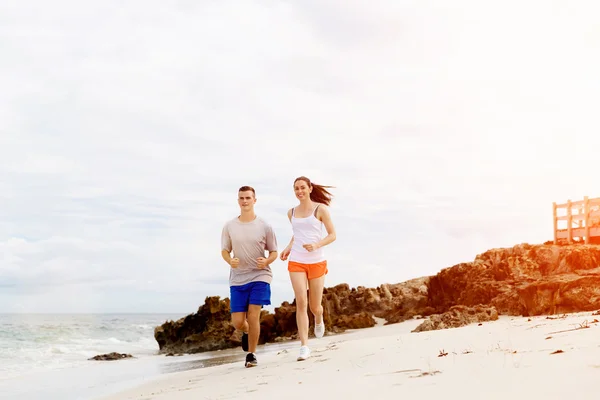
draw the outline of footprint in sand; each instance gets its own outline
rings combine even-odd
[[[335,344],[329,344],[323,349],[317,349],[312,352],[317,353],[319,353],[332,350],[336,350],[340,348]]]
[[[421,373],[417,375],[410,376],[410,378],[416,378],[428,376],[431,376],[442,373],[440,372],[442,371],[436,370],[428,372],[426,371]]]
[[[405,370],[399,370],[387,372],[379,373],[373,373],[375,374],[370,373],[363,375],[366,376],[377,376],[391,374],[406,373],[417,372],[421,372],[421,369],[407,369]]]

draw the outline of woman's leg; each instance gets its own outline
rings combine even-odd
[[[289,272],[296,300],[296,319],[298,328],[298,332],[301,343],[302,346],[306,346],[308,341],[308,332],[309,322],[308,318],[307,279],[306,273],[302,272]]]
[[[322,275],[321,277],[309,280],[309,303],[311,312],[315,315],[315,324],[321,324],[323,321],[323,312],[322,299],[325,279],[325,275]]]

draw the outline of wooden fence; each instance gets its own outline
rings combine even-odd
[[[570,200],[563,204],[559,204],[553,203],[554,239],[554,244],[561,242],[573,243],[574,238],[584,239],[585,243],[590,243],[592,237],[600,239],[600,198],[591,199],[586,196],[583,200],[573,202]],[[559,221],[567,221],[566,228],[559,228]],[[567,215],[558,215],[560,210],[565,210]]]

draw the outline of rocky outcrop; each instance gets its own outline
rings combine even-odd
[[[565,246],[520,244],[511,248],[492,249],[477,256],[473,262],[460,264],[443,270],[428,280],[428,304],[438,313],[442,313],[454,305],[476,306],[480,304],[494,306],[500,314],[525,316],[595,310],[600,308],[600,245],[581,245]]]
[[[354,329],[375,326],[375,321],[372,317],[384,318],[388,323],[399,322],[419,314],[428,313],[427,309],[428,295],[426,283],[429,278],[419,278],[401,283],[393,284],[384,284],[376,288],[366,288],[362,286],[351,288],[346,284],[341,284],[324,290],[324,312],[327,329],[334,332],[347,329]]]
[[[395,323],[419,316],[433,316],[420,330],[435,329],[473,322],[499,314],[525,316],[574,312],[600,309],[600,245],[584,245],[557,246],[549,244],[536,245],[523,244],[508,248],[491,249],[479,255],[471,262],[461,263],[442,270],[436,275],[394,284],[384,284],[376,288],[351,288],[346,283],[325,289],[323,297],[324,318],[328,333],[375,326],[374,317],[385,319],[386,324]],[[198,352],[240,346],[240,339],[230,324],[229,299],[208,296],[198,312],[174,322],[169,321],[155,329],[155,337],[162,353]],[[273,314],[263,311],[261,318],[261,334],[259,343],[297,338],[295,302],[284,302]],[[309,322],[314,320],[309,310]]]
[[[118,360],[126,358],[132,358],[134,357],[130,354],[119,353],[115,352],[105,354],[97,355],[93,357],[88,359],[89,360],[102,361],[111,361]]]
[[[420,332],[434,330],[454,328],[465,326],[474,323],[480,323],[490,321],[494,321],[498,319],[498,311],[493,307],[478,306],[472,307],[459,305],[451,307],[449,311],[447,311],[442,314],[436,314],[429,317],[411,332]]]
[[[235,330],[230,323],[230,304],[229,299],[221,300],[217,297],[207,297],[204,305],[200,306],[197,312],[175,321],[168,321],[155,329],[154,335],[161,352],[168,353],[195,353],[236,347],[240,345],[241,341],[232,336]]]
[[[398,322],[411,317],[425,308],[428,300],[426,282],[426,277],[397,284],[386,284],[376,288],[351,288],[346,283],[324,289],[323,297],[324,319],[328,333],[339,333],[349,329],[357,329],[371,327],[377,323],[373,317],[383,318],[389,321]],[[195,353],[241,346],[241,338],[230,323],[230,303],[228,298],[221,299],[217,296],[205,298],[205,302],[196,312],[176,321],[167,321],[160,326],[156,327],[154,336],[158,343],[160,353],[167,354]],[[264,310],[261,315],[261,329],[259,344],[297,338],[296,306],[295,302],[283,302],[281,306],[274,309],[274,315]],[[310,336],[313,332],[314,318],[309,309]]]

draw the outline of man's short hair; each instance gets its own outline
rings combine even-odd
[[[253,187],[249,186],[243,186],[239,188],[238,192],[251,191],[252,191],[254,196],[255,196],[255,189]]]

